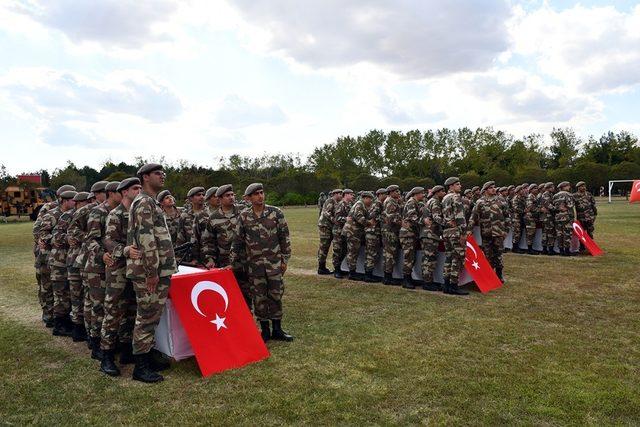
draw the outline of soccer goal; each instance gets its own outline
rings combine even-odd
[[[612,190],[613,190],[616,183],[631,183],[635,181],[633,180],[612,180],[608,181],[608,203],[612,203]],[[619,191],[617,195],[623,197],[627,197],[628,193],[625,191]],[[614,196],[616,195],[614,191]]]

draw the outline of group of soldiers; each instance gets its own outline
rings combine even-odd
[[[417,285],[428,291],[442,291],[447,294],[464,295],[468,293],[458,287],[458,275],[464,264],[467,237],[473,233],[474,227],[479,227],[483,251],[500,280],[504,282],[502,256],[509,231],[513,230],[513,253],[540,254],[533,247],[536,228],[542,228],[542,253],[555,256],[557,247],[561,255],[569,257],[574,219],[578,219],[592,238],[597,211],[595,200],[581,180],[576,185],[576,193],[571,193],[571,183],[563,181],[556,186],[550,182],[538,185],[525,183],[519,186],[497,187],[494,181],[462,191],[462,184],[458,177],[449,177],[444,183],[427,190],[422,187],[415,187],[403,195],[396,184],[373,192],[364,190],[356,195],[352,189],[336,189],[320,200],[318,266],[318,274],[369,282],[382,282],[386,285],[400,285],[408,289],[415,289]],[[443,243],[445,253],[444,283],[434,282],[438,250]],[[423,251],[421,266],[423,281],[418,284],[411,276],[418,249]],[[392,277],[398,253],[403,255],[403,278],[400,282]],[[363,277],[355,271],[361,246],[365,253],[365,272]],[[383,279],[372,275],[380,255],[383,263]],[[329,249],[333,244],[332,271],[326,266]],[[528,250],[519,250],[522,233],[526,235]],[[348,276],[342,272],[341,265],[345,257],[349,270]]]
[[[250,184],[245,190],[243,203],[236,203],[233,187],[229,184],[211,188],[195,187],[188,192],[185,208],[178,208],[170,192],[164,189],[165,173],[161,164],[149,163],[139,169],[136,176],[117,182],[100,181],[93,184],[88,192],[78,191],[72,185],[62,185],[56,192],[57,200],[44,204],[33,226],[35,265],[39,300],[43,311],[42,320],[54,335],[69,337],[76,342],[86,341],[92,358],[100,361],[100,370],[111,377],[121,375],[114,356],[119,352],[120,365],[135,363],[132,379],[151,383],[164,380],[160,372],[170,366],[168,360],[155,349],[155,333],[167,299],[172,275],[177,272],[179,263],[207,268],[232,268],[246,302],[259,321],[263,340],[290,341],[294,338],[282,329],[282,298],[284,291],[283,278],[291,253],[288,225],[280,209],[265,204],[264,187],[259,183]],[[182,254],[182,261],[175,254]]]

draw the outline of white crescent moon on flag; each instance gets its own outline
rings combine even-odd
[[[636,183],[635,187],[637,192],[640,192],[640,182]]]
[[[468,242],[466,242],[466,246],[471,249],[474,254],[474,258],[477,259],[478,257],[477,253],[474,247]]]
[[[208,281],[201,281],[195,285],[191,292],[191,301],[193,306],[198,313],[203,316],[206,317],[204,313],[200,309],[198,305],[198,298],[201,293],[206,290],[210,290],[217,293],[223,297],[225,304],[225,312],[228,307],[228,296],[224,288],[220,285],[214,282]]]
[[[572,225],[574,229],[574,230],[578,236],[579,239],[581,240],[585,240],[583,228],[578,224],[577,223],[573,223]]]

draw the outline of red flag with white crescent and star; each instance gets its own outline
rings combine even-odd
[[[229,369],[236,368],[267,358],[270,354],[262,339],[232,271],[228,268],[210,270],[188,274],[176,275],[172,277],[169,294],[195,354],[201,372],[204,377]]]
[[[465,258],[465,267],[482,293],[486,293],[490,291],[501,287],[502,283],[492,268],[483,252],[472,235],[467,236]]]
[[[572,225],[573,227],[573,231],[576,236],[584,246],[588,249],[592,256],[599,256],[603,254],[603,251],[587,233],[584,229],[579,221],[575,220]]]
[[[631,203],[636,202],[640,202],[640,180],[634,180],[632,186],[631,193],[629,198],[629,202]]]

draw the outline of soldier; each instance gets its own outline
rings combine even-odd
[[[383,284],[388,285],[399,285],[401,284],[393,279],[393,272],[397,254],[400,249],[399,233],[402,222],[402,211],[400,206],[401,194],[398,185],[391,185],[387,187],[388,196],[384,201],[382,213],[382,239],[383,245],[384,275]]]
[[[528,193],[525,203],[524,220],[526,231],[526,237],[528,249],[528,254],[533,255],[539,255],[539,252],[533,249],[533,245],[535,237],[537,226],[540,216],[540,210],[538,194],[538,184],[533,183],[528,186],[529,195]]]
[[[334,189],[330,194],[331,197],[324,202],[320,216],[318,221],[319,237],[320,242],[318,252],[318,275],[324,275],[333,274],[330,270],[326,268],[326,261],[333,238],[333,233],[332,231],[335,220],[335,211],[337,206],[342,199],[343,193],[341,189]]]
[[[593,238],[594,224],[597,214],[597,209],[595,200],[591,193],[587,191],[585,181],[579,181],[576,185],[577,192],[573,194],[577,219],[590,237]],[[581,250],[585,249],[581,242]]]
[[[401,227],[399,231],[399,239],[403,254],[403,280],[402,287],[406,289],[416,289],[412,277],[412,272],[415,261],[416,247],[419,240],[420,228],[420,223],[423,201],[425,194],[425,189],[422,187],[415,187],[408,192],[409,198],[403,209]]]
[[[472,193],[470,198],[472,206],[472,207],[482,195],[481,193],[481,189],[479,186],[475,186],[471,189]]]
[[[86,331],[84,323],[84,292],[81,272],[79,267],[75,262],[81,251],[81,245],[84,240],[84,233],[78,238],[77,225],[78,212],[90,203],[90,193],[86,192],[80,192],[74,197],[75,205],[75,209],[67,230],[66,237],[68,247],[66,264],[67,266],[67,275],[69,283],[69,289],[71,309],[71,320],[73,324],[72,338],[74,342],[86,341]]]
[[[387,196],[387,188],[381,188],[376,191],[376,199],[373,201],[369,211],[369,221],[365,230],[365,282],[371,283],[380,281],[381,280],[373,276],[373,272],[375,264],[378,259],[382,246],[381,227],[381,219],[383,204]]]
[[[448,294],[457,295],[468,295],[466,291],[459,289],[458,284],[458,278],[460,270],[463,267],[466,248],[466,234],[467,224],[464,213],[464,205],[460,193],[462,187],[459,178],[455,177],[449,177],[445,182],[445,187],[448,191],[442,201],[442,211],[444,224],[443,237],[445,245],[445,254],[444,281],[443,292]]]
[[[213,186],[206,190],[204,199],[206,204],[205,208],[207,212],[207,217],[213,212],[217,210],[220,204],[218,197],[216,197],[216,193],[219,187]]]
[[[234,191],[230,183],[219,187],[214,196],[221,202],[219,208],[211,213],[202,237],[202,254],[206,268],[220,268],[231,267],[248,307],[252,309],[251,287],[247,278],[246,267],[246,260],[240,257],[235,257],[233,265],[231,261],[231,250],[237,228],[240,213],[243,209],[242,205],[236,204]]]
[[[433,277],[437,264],[438,249],[439,245],[442,240],[442,230],[445,225],[442,213],[442,207],[441,203],[446,193],[444,187],[440,185],[436,185],[430,190],[431,197],[427,202],[423,208],[421,217],[422,225],[420,232],[420,237],[423,256],[421,265],[424,284],[423,289],[429,291],[438,291],[442,289],[442,284],[435,282]]]
[[[463,205],[465,220],[468,221],[474,202],[473,200],[474,194],[472,189],[466,189],[463,193],[461,197],[461,198]]]
[[[189,191],[187,195],[189,202],[189,206],[181,214],[176,247],[191,242],[193,245],[190,253],[185,258],[186,263],[193,265],[201,264],[199,239],[208,219],[207,212],[204,208],[204,203],[205,189],[202,187],[192,187]]]
[[[349,274],[348,278],[351,280],[361,280],[356,271],[357,261],[360,249],[365,237],[365,229],[370,220],[369,213],[373,200],[373,193],[366,191],[361,194],[361,199],[355,202],[348,213],[347,219],[342,231],[342,236],[347,240],[347,262],[349,270]]]
[[[569,182],[564,181],[558,184],[558,191],[553,197],[554,217],[556,228],[556,232],[560,254],[564,256],[571,256],[570,248],[573,232],[573,223],[575,218],[574,211],[574,199],[571,193],[569,193],[571,187]]]
[[[555,255],[555,242],[556,238],[554,218],[554,208],[553,203],[554,187],[553,183],[549,182],[544,185],[544,190],[540,198],[540,220],[542,224],[542,236],[543,254],[551,256]]]
[[[162,209],[156,199],[165,182],[165,174],[161,165],[153,163],[147,163],[138,170],[137,176],[142,184],[142,191],[133,201],[129,211],[129,220],[127,236],[127,246],[134,247],[140,251],[142,257],[138,259],[126,258],[126,277],[132,281],[136,299],[137,308],[132,340],[133,354],[135,365],[132,378],[139,381],[151,383],[162,381],[164,377],[156,372],[169,364],[161,364],[154,356],[158,356],[157,352],[151,352],[154,346],[156,329],[165,306],[170,284],[171,277],[177,270],[174,250]]]
[[[239,215],[238,224],[230,262],[234,264],[238,258],[246,259],[248,277],[253,298],[255,314],[260,323],[262,337],[265,342],[270,339],[285,341],[292,341],[293,337],[282,329],[281,320],[283,315],[282,298],[284,291],[283,275],[286,271],[291,254],[291,249],[288,225],[282,212],[278,208],[264,204],[265,196],[262,183],[254,183],[247,187],[244,194],[249,197],[253,208],[243,210]],[[270,331],[269,319],[273,325]]]
[[[345,189],[343,192],[343,198],[338,204],[335,209],[333,226],[332,230],[333,240],[333,257],[334,277],[340,279],[345,277],[341,270],[341,264],[346,256],[347,248],[347,243],[346,239],[342,234],[342,230],[346,222],[348,214],[353,203],[354,193],[351,189]]]
[[[321,192],[318,199],[318,203],[319,215],[320,216],[322,212],[325,201],[326,202],[328,198],[325,194],[324,192]]]
[[[175,204],[175,199],[168,190],[164,190],[157,194],[157,200],[163,211],[172,242],[175,247],[176,245],[180,223],[181,213]]]
[[[523,187],[518,185],[515,189],[515,194],[512,200],[512,211],[513,215],[512,220],[512,245],[513,243],[512,251],[515,253],[523,253],[519,246],[524,222],[526,199],[523,193]]]
[[[131,281],[126,278],[126,258],[141,259],[141,254],[139,250],[127,244],[127,234],[129,218],[129,209],[133,201],[142,189],[139,178],[133,177],[124,180],[118,185],[116,190],[121,196],[121,203],[109,213],[106,220],[106,229],[104,239],[105,252],[103,256],[103,260],[106,266],[104,307],[104,316],[101,328],[100,341],[102,356],[100,370],[109,376],[120,376],[120,371],[114,361],[117,338],[121,347],[120,364],[128,364],[133,362],[131,344],[136,312],[136,305],[135,294]]]
[[[473,227],[477,225],[480,227],[480,232],[482,240],[482,248],[492,267],[495,271],[499,279],[504,282],[503,275],[503,262],[502,257],[504,242],[511,220],[506,203],[496,195],[495,181],[489,181],[483,184],[481,191],[483,195],[476,203],[473,208],[467,230],[467,237],[473,233]]]

